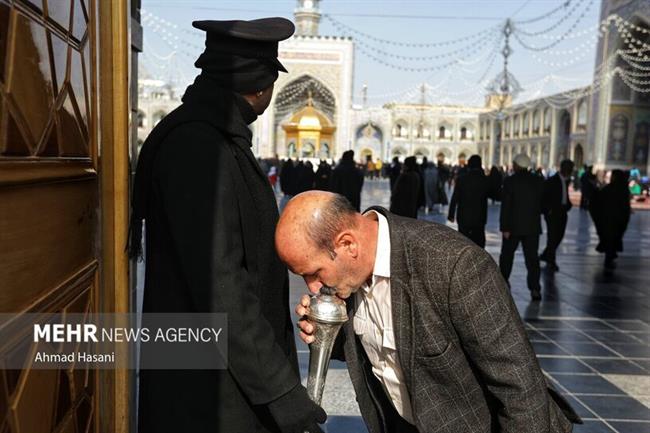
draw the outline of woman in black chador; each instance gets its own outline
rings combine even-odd
[[[616,263],[617,253],[623,251],[623,237],[628,225],[631,213],[630,200],[630,195],[628,187],[628,173],[621,170],[613,170],[611,176],[611,182],[601,190],[595,193],[590,205],[590,212],[599,237],[598,252],[605,253],[605,268],[614,270]]]
[[[421,185],[416,158],[412,156],[405,159],[402,172],[396,182],[392,192],[390,211],[397,215],[413,218],[417,218],[418,202]]]

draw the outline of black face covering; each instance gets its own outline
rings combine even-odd
[[[243,94],[249,94],[266,89],[276,81],[279,75],[277,66],[267,59],[263,58],[249,58],[230,53],[225,53],[207,48],[196,61],[195,66],[202,69],[202,75],[207,76],[218,85],[223,88],[229,89],[236,93]]]

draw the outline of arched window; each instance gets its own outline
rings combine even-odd
[[[296,145],[294,141],[292,141],[288,143],[287,148],[287,155],[290,159],[291,158],[295,157],[296,153]]]
[[[467,128],[465,127],[461,127],[460,134],[460,138],[461,140],[465,140],[468,139],[467,132]]]
[[[427,139],[431,138],[430,137],[430,132],[428,127],[425,123],[421,122],[420,122],[417,129],[416,138]]]
[[[587,123],[587,105],[585,101],[581,101],[578,106],[577,117],[577,125],[582,128],[586,127]]]
[[[330,152],[329,145],[326,143],[321,143],[320,150],[320,158],[322,159],[326,159],[330,157]]]
[[[533,134],[539,134],[540,132],[540,115],[539,110],[535,110],[533,113]]]
[[[528,135],[529,131],[529,116],[527,111],[523,116],[523,131],[524,135]]]
[[[393,134],[395,137],[402,138],[407,138],[408,136],[408,131],[404,123],[400,122],[397,122],[394,127]]]
[[[520,130],[520,119],[519,115],[515,115],[514,118],[513,123],[514,121],[514,136],[517,137],[519,136]]]
[[[445,126],[440,126],[439,129],[439,133],[438,138],[441,139],[445,139],[446,137],[446,130]]]

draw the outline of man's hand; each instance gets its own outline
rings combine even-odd
[[[509,239],[511,235],[511,232],[507,231],[502,231],[503,238],[505,239]]]
[[[309,312],[310,300],[310,295],[302,295],[300,302],[295,309],[296,314],[300,317],[298,324],[300,331],[300,338],[307,344],[311,344],[315,338],[313,334],[316,325],[309,321],[306,316]]]
[[[318,424],[323,424],[327,418],[325,411],[318,405],[309,399],[305,388],[301,385],[298,385],[286,394],[275,400],[269,403],[268,407],[279,428],[282,433],[324,433]]]

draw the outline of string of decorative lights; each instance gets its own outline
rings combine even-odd
[[[537,22],[550,17],[557,12],[567,8],[570,4],[572,0],[563,0],[561,5],[560,5],[546,13],[540,16],[529,19],[524,20],[520,20],[512,21],[516,24],[528,24],[532,23]]]
[[[607,29],[613,24],[615,25],[615,29],[620,33],[624,40],[629,39],[626,42],[631,50],[635,49],[634,44],[638,45],[645,46],[644,42],[636,38],[630,33],[630,29],[644,33],[650,33],[650,30],[637,26],[615,14],[612,14],[595,26],[589,29],[581,31],[573,35],[569,34],[560,35],[546,36],[549,39],[561,40],[571,37],[575,37],[587,35],[591,31],[597,31],[598,38],[604,37],[607,33]],[[543,51],[546,53],[560,53],[559,51],[553,52],[546,48],[548,47],[540,47],[528,44],[526,41],[523,47],[535,51]],[[564,35],[568,36],[565,38]]]
[[[599,39],[598,37],[594,35],[580,44],[570,49],[562,50],[552,50],[544,51],[543,55],[550,56],[563,56],[561,57],[571,56],[577,53],[583,52],[589,49],[595,48]],[[531,54],[536,55],[536,51]]]
[[[181,27],[159,16],[152,13],[145,9],[140,9],[142,21],[149,20],[163,24],[175,30],[190,36],[203,39],[205,38],[205,32],[198,29],[192,28],[187,28]]]
[[[634,37],[634,36],[628,27],[630,23],[624,20],[620,20],[615,22],[616,29],[618,30],[620,36],[624,41],[632,50],[641,48],[645,49],[650,48],[650,45],[645,43],[643,40]]]
[[[586,0],[577,0],[574,4],[572,8],[563,16],[559,20],[549,27],[543,30],[535,31],[530,32],[525,30],[521,27],[521,23],[515,26],[520,34],[531,37],[549,33],[553,31],[561,25],[573,15],[577,10]],[[593,0],[589,0],[587,7],[588,10],[593,1]]]
[[[550,106],[557,109],[565,108],[576,103],[577,100],[590,97],[612,82],[615,76],[621,74],[620,69],[614,69],[596,78],[591,86],[576,89],[559,94],[547,96],[543,98],[530,100],[526,102],[517,104],[515,109],[509,109],[508,113],[513,114],[520,113],[538,106],[543,102]],[[635,83],[626,83],[629,87],[633,87]],[[650,90],[637,87],[638,91],[642,90],[646,91]],[[624,82],[627,77],[622,78]]]
[[[555,103],[559,101],[563,104],[569,104],[577,98],[594,93],[611,80],[612,76],[619,75],[624,83],[637,91],[650,91],[645,88],[649,82],[644,79],[650,78],[646,73],[650,68],[642,64],[650,60],[647,56],[648,44],[634,37],[632,31],[648,34],[650,30],[615,16],[606,19],[604,24],[608,25],[613,22],[628,49],[619,49],[614,53],[629,65],[632,69],[616,68],[606,74],[600,74],[601,79],[587,90],[575,92],[568,92],[559,96],[555,95],[545,98],[550,103]],[[184,55],[194,60],[196,55],[180,49],[179,44],[197,51],[205,48],[176,35],[172,30],[179,31],[176,25],[163,19],[156,19],[152,14],[148,14],[146,20],[150,27],[164,42],[179,54]],[[379,63],[385,63],[391,68],[417,72],[450,69],[466,72],[461,66],[477,62],[463,59],[455,59],[451,62],[426,68],[405,67],[401,65],[390,64],[374,56]],[[535,36],[560,42],[567,39],[573,39],[585,36],[600,29],[597,36],[602,37],[606,32],[598,26],[592,27],[577,32],[573,31],[578,23],[574,23],[572,27],[561,35],[540,34]],[[547,48],[557,45],[553,44],[543,47],[530,45],[534,51],[545,51],[545,55],[558,56],[569,56],[587,47],[588,43],[592,43],[592,37],[579,46],[568,50],[557,50],[553,51]],[[464,50],[458,49],[449,53],[445,53],[434,56],[406,56],[394,55],[396,59],[419,61],[446,57]],[[459,92],[427,91],[438,98],[457,96],[475,93],[475,88],[468,87]],[[370,95],[369,98],[379,98],[393,95],[398,96],[413,96],[418,89],[415,85],[405,90],[377,95]],[[392,54],[383,50],[379,50],[365,42],[356,40],[361,52],[369,57],[374,57],[368,52],[363,52],[363,48],[382,54]],[[289,96],[294,99],[307,90],[308,85],[304,84],[293,89]],[[472,40],[471,36],[455,40],[432,44],[432,46],[445,46],[459,43],[466,40]],[[542,92],[546,83],[552,83],[553,79],[545,78],[536,93]],[[429,44],[417,44],[397,43],[391,45],[421,47]],[[568,62],[546,62],[555,67],[565,66]],[[516,26],[515,37],[518,32],[522,39],[534,32],[519,32]],[[472,36],[477,38],[490,32],[490,28]],[[496,56],[490,55],[488,64],[494,63]],[[484,79],[478,79],[477,89],[483,84]],[[495,37],[487,39],[484,45],[494,41]],[[182,32],[195,36],[199,34],[191,32]],[[375,38],[379,42],[392,42]],[[285,105],[289,105],[294,101],[290,99]],[[537,55],[533,53],[533,58],[540,59]],[[173,53],[165,57],[170,60]],[[525,24],[521,20],[517,24]],[[562,9],[558,6],[556,12]],[[584,11],[579,18],[585,15]],[[491,29],[496,35],[496,30]],[[459,75],[453,78],[463,77]],[[581,0],[578,5],[585,1]]]
[[[624,83],[630,88],[635,91],[641,93],[650,93],[650,73],[647,77],[649,80],[637,80],[626,75],[622,70],[617,68],[615,70],[621,78]],[[648,86],[646,87],[639,87],[641,86]]]
[[[577,100],[589,97],[600,90],[611,82],[617,72],[615,71],[611,71],[601,74],[595,77],[592,85],[566,91],[561,93],[538,98],[533,94],[527,95],[531,98],[510,107],[506,110],[508,115],[519,114],[538,107],[545,104],[556,109],[566,108],[576,103]],[[487,116],[493,119],[499,118],[499,114],[495,111],[486,113]],[[538,90],[537,95],[542,94]],[[608,63],[611,63],[611,57]]]
[[[585,28],[579,31],[574,32],[567,35],[559,34],[555,34],[551,35],[543,34],[537,37],[548,40],[558,40],[556,39],[570,40],[580,38],[593,33],[598,33],[600,28],[600,24],[596,24]]]
[[[375,55],[368,46],[360,41],[356,41],[356,46],[362,54],[374,61],[390,68],[403,71],[414,72],[429,72],[442,70],[460,63],[462,59],[455,59],[445,63],[426,67],[418,67],[406,66],[389,62]],[[467,51],[467,57],[469,57],[483,48],[485,44],[476,44]]]
[[[629,56],[625,55],[622,54],[621,57],[626,63],[635,69],[637,69],[643,71],[650,71],[650,65],[646,66],[640,65],[636,62],[638,61],[642,62],[646,62],[650,61],[650,59],[644,60],[630,59]]]
[[[555,68],[566,67],[571,66],[575,64],[580,63],[588,56],[593,55],[593,52],[585,50],[578,55],[573,57],[568,60],[560,62],[549,61],[533,52],[529,55],[537,62],[544,65]]]
[[[356,40],[357,43],[362,45],[369,50],[374,52],[380,55],[407,61],[428,61],[446,58],[465,52],[468,48],[473,47],[475,43],[451,51],[429,56],[407,56],[388,52],[382,49],[370,45],[360,40]],[[484,43],[492,42],[500,33],[497,29],[488,34]],[[337,27],[335,23],[335,27],[341,34],[346,34],[346,29],[342,27]]]
[[[334,27],[345,29],[349,33],[372,40],[379,43],[403,47],[422,48],[426,48],[446,46],[452,45],[480,38],[487,34],[500,29],[500,25],[490,27],[479,32],[465,37],[446,41],[425,43],[402,42],[386,39],[379,38],[353,28],[334,18],[328,14],[321,15],[326,18]]]
[[[477,56],[474,60],[468,61],[459,60],[458,63],[445,70],[446,74],[444,79],[438,81],[433,86],[429,81],[433,77],[427,77],[424,81],[427,87],[428,94],[435,98],[446,94],[434,91],[442,88],[449,82],[451,78],[457,79],[464,76],[458,72],[474,75],[482,69],[468,69],[466,65],[484,64],[487,62],[488,67],[484,70],[480,79],[476,81],[480,84],[471,83],[472,88],[459,92],[449,92],[450,96],[468,94],[475,90],[484,89],[485,76],[490,72],[500,48],[500,39],[495,41],[492,50],[483,55]],[[398,91],[366,95],[366,99],[381,99],[392,98],[396,100],[409,100],[421,92],[421,81]],[[466,85],[470,82],[465,80]]]
[[[626,68],[616,67],[615,69],[620,76],[624,76],[632,82],[636,84],[642,84],[640,85],[650,84],[650,82],[643,80],[638,79],[640,78],[650,78],[650,73],[646,72],[638,73],[624,69]]]
[[[477,82],[483,87],[488,83],[483,84],[486,80],[495,63],[496,59],[498,55],[500,46],[503,39],[503,35],[496,42],[492,52],[487,66],[483,73]]]
[[[525,36],[531,36],[530,34],[526,35],[526,33],[515,26],[513,33],[513,35],[518,42],[525,48],[532,51],[545,51],[550,49],[556,46],[562,42],[578,25],[582,21],[589,11],[592,5],[594,0],[589,0],[586,7],[583,11],[565,33],[563,33],[561,37],[554,41],[546,45],[541,47],[528,44],[524,39]]]

